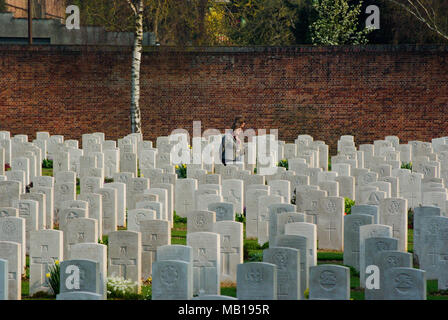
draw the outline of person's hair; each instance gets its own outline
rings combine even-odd
[[[242,123],[245,123],[245,120],[242,115],[237,115],[235,118],[235,119],[232,125],[232,130],[234,130],[240,127]]]

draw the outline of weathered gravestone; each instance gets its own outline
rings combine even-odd
[[[267,186],[267,190],[259,189],[255,188],[247,190],[246,195],[246,234],[246,238],[256,238],[258,234],[258,201],[260,197],[269,195],[269,187]]]
[[[25,234],[25,240],[26,245],[25,246],[27,255],[29,253],[30,245],[30,232],[33,231],[38,230],[38,202],[33,200],[18,200],[14,202],[14,206],[19,209],[19,217],[24,218],[25,220],[26,231]]]
[[[275,246],[275,239],[278,234],[277,233],[277,217],[281,214],[290,212],[294,212],[297,210],[296,209],[295,205],[290,204],[286,203],[273,203],[268,206],[269,222],[269,242],[271,246]]]
[[[309,280],[308,275],[309,277],[309,261],[307,252],[308,244],[308,240],[305,236],[291,235],[281,235],[276,237],[276,247],[287,247],[291,248],[298,249],[300,253],[300,299],[304,299],[304,291],[308,288]]]
[[[142,249],[141,244],[141,232],[120,230],[122,231],[114,231],[109,233],[108,242],[108,273],[110,276],[121,277],[132,281],[137,284],[136,288],[137,293],[139,293],[141,288],[141,282],[140,284],[142,267],[141,260],[141,253]]]
[[[64,259],[68,259],[70,256],[71,247],[76,244],[81,243],[97,243],[99,238],[98,237],[98,233],[97,220],[88,218],[78,218],[76,219],[72,219],[68,222],[63,231],[64,233]]]
[[[127,222],[127,230],[140,232],[140,225],[142,221],[147,220],[152,220],[156,219],[156,213],[154,210],[146,209],[134,209],[128,211]]]
[[[167,192],[167,207],[168,213],[167,218],[170,223],[171,227],[173,227],[173,223],[174,216],[173,218],[174,210],[174,185],[170,183],[152,183],[151,181],[151,185],[154,189],[155,188],[165,189]]]
[[[4,259],[0,259],[0,301],[4,300],[8,300],[8,261]]]
[[[165,245],[171,245],[171,232],[170,223],[165,220],[144,220],[140,222],[140,227],[142,246],[142,276],[145,280],[152,275],[152,266],[156,259],[157,247]]]
[[[98,294],[102,291],[102,285],[101,281],[99,263],[92,260],[80,260],[65,260],[60,263],[60,294],[72,292],[88,292]]]
[[[19,217],[19,212],[17,208],[9,207],[0,207],[0,218],[7,217]]]
[[[207,211],[203,210],[201,211],[192,211],[188,213],[187,226],[187,233],[202,232],[213,232],[213,226],[216,221],[216,213],[212,211]]]
[[[249,263],[239,264],[237,267],[237,298],[240,300],[277,300],[277,266],[271,263],[259,262],[251,262]]]
[[[364,270],[360,270],[360,274],[364,272],[364,276],[362,278],[363,283],[360,284],[361,287],[365,287],[367,275],[370,274],[371,270],[368,274],[366,271],[368,266],[375,265],[375,258],[378,253],[384,251],[398,250],[398,243],[396,238],[386,237],[378,237],[374,237],[366,238],[364,242],[365,250],[364,258],[365,268]]]
[[[343,197],[325,197],[318,200],[317,236],[319,240],[319,248],[322,249],[337,250],[342,251],[344,247],[343,229],[344,227],[343,219],[345,206]]]
[[[26,272],[25,271],[26,263],[26,235],[25,237],[26,229],[26,223],[24,218],[16,217],[4,217],[0,219],[0,241],[9,241],[18,243],[21,245],[21,249],[22,259],[21,258],[22,266],[22,273]]]
[[[220,294],[220,272],[221,268],[220,235],[216,233],[208,232],[196,232],[187,234],[187,245],[193,247],[193,266],[194,294]]]
[[[61,293],[56,296],[56,300],[105,300],[105,298],[100,294],[93,293],[84,291],[78,291],[74,292],[69,292]]]
[[[223,221],[234,221],[235,219],[235,212],[233,203],[227,202],[212,202],[214,203],[209,203],[208,206],[207,210],[212,211],[216,213],[216,222]]]
[[[429,217],[423,218],[421,237],[420,238],[421,242],[420,246],[419,265],[421,269],[426,271],[426,278],[429,280],[439,278],[441,272],[445,271],[445,268],[440,269],[441,263],[446,257],[448,250],[448,217],[443,217],[433,216]]]
[[[384,225],[388,225],[392,227],[392,236],[398,239],[399,243],[398,250],[400,251],[407,252],[408,230],[408,218],[407,214],[408,210],[408,203],[406,199],[400,198],[388,198],[380,201],[379,210],[380,219],[380,223]]]
[[[293,212],[285,212],[287,213],[282,213],[277,216],[277,230],[276,234],[279,235],[284,235],[285,233],[285,226],[287,223],[300,222],[309,222],[313,220],[311,219],[307,220],[307,216],[303,213]]]
[[[103,210],[102,207],[102,195],[95,193],[90,193],[86,194],[82,194],[78,195],[78,200],[87,201],[88,205],[89,218],[96,219],[98,223],[97,225],[98,229],[98,235],[99,239],[102,239]]]
[[[33,200],[38,202],[38,229],[46,229],[46,195],[42,193],[26,193],[21,195],[21,200]]]
[[[344,244],[343,261],[344,265],[348,265],[353,267],[359,271],[360,251],[360,226],[369,224],[373,224],[373,216],[364,214],[354,214],[344,216]]]
[[[159,260],[154,263],[152,267],[153,268],[152,285],[152,300],[190,300],[193,296],[193,275],[192,264],[184,261],[168,260]]]
[[[20,182],[16,181],[0,181],[0,207],[13,207],[13,202],[20,199],[21,189],[22,187]]]
[[[99,293],[105,300],[107,296],[107,246],[102,244],[94,243],[79,243],[75,244],[71,247],[69,259],[74,260],[80,259],[85,260],[85,259],[94,261],[99,263],[100,277],[100,282],[101,284]]]
[[[221,262],[220,279],[221,283],[236,283],[236,273],[237,265],[243,262],[243,223],[232,221],[218,221],[213,226],[213,232],[214,232],[220,235]]]
[[[263,262],[271,263],[277,266],[277,300],[297,300],[301,299],[300,289],[301,291],[300,282],[300,253],[297,249],[285,247],[271,247],[263,251]]]
[[[70,220],[74,219],[83,218],[87,218],[87,212],[85,209],[79,208],[65,208],[60,211],[59,231],[60,230],[65,231],[67,225]]]
[[[195,197],[195,192],[197,188],[197,180],[193,179],[187,179],[180,179],[176,182],[175,189],[175,206],[176,214],[182,217],[187,217],[188,212],[194,210],[195,205],[194,201]]]
[[[30,247],[30,261],[29,290],[29,295],[31,296],[40,291],[48,293],[53,293],[47,281],[46,275],[49,271],[49,267],[53,265],[57,261],[63,261],[63,232],[58,230],[38,230],[31,232],[30,237],[31,246]]]
[[[8,241],[0,241],[0,259],[8,260],[8,300],[21,300],[21,275],[22,263],[21,246],[19,243]]]
[[[46,210],[45,225],[46,223],[45,229],[49,229],[53,228],[54,218],[54,191],[53,187],[38,186],[34,185],[33,184],[33,188],[31,188],[31,193],[40,193],[45,195],[45,199],[46,203],[45,206]]]
[[[268,195],[266,196],[262,196],[258,198],[258,221],[257,232],[258,244],[261,245],[269,241],[269,224],[270,216],[269,209],[270,205],[275,204],[282,204],[284,199],[280,196],[274,195]],[[296,211],[293,208],[292,211]]]
[[[117,215],[118,217],[117,210],[117,190],[113,188],[100,188],[93,191],[97,194],[100,194],[102,197],[102,231],[103,235],[108,235],[108,234],[117,230]]]
[[[308,261],[308,265],[311,266],[317,265],[317,229],[315,224],[303,222],[295,222],[291,223],[287,223],[285,226],[285,235],[294,235],[303,236],[307,238],[307,250],[306,250],[308,257],[307,256]]]
[[[367,225],[360,226],[359,232],[360,250],[359,258],[360,272],[360,287],[364,287],[365,283],[366,273],[366,266],[367,268],[365,253],[365,240],[369,238],[378,237],[383,237],[392,238],[392,227],[386,225],[374,224],[369,224]]]
[[[222,181],[222,194],[224,201],[233,203],[236,213],[243,213],[244,197],[243,190],[244,192],[244,185],[243,180],[233,179],[227,179]]]
[[[271,195],[275,195],[282,196],[284,199],[285,203],[289,204],[291,199],[291,183],[287,180],[272,180],[267,184],[271,187],[270,188]]]
[[[335,265],[320,265],[310,267],[310,275],[309,298],[311,300],[317,299],[322,300],[350,300],[350,270],[348,267]]]
[[[157,201],[141,201],[136,203],[136,209],[145,209],[152,210],[156,212],[156,219],[161,220],[166,220],[163,216],[164,208],[162,203]]]
[[[426,300],[426,276],[425,271],[411,268],[396,267],[386,270],[385,275],[385,291],[384,296],[385,300]]]
[[[416,256],[418,261],[420,254],[422,242],[421,238],[422,234],[422,228],[424,220],[427,217],[437,216],[441,216],[440,208],[432,206],[423,206],[414,208],[413,227],[414,227],[413,232],[413,239],[414,243],[413,244],[414,256]]]
[[[111,183],[106,183],[103,187],[109,188],[113,188],[117,190],[117,225],[119,226],[126,227],[126,215],[127,201],[126,203],[127,197],[127,188],[125,183],[118,182],[115,182]]]
[[[412,268],[412,254],[398,251],[389,250],[385,250],[377,253],[374,258],[374,265],[378,267],[379,272],[379,287],[370,289],[365,288],[365,300],[384,300],[384,289],[386,285],[385,280],[385,274],[388,269],[397,267],[401,267]]]
[[[351,214],[363,214],[372,215],[374,218],[373,223],[375,224],[379,224],[379,210],[378,206],[374,205],[355,205],[351,207]]]

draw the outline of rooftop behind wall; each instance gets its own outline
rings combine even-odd
[[[33,19],[33,38],[48,39],[51,44],[60,45],[107,45],[128,46],[132,45],[134,36],[132,32],[108,32],[102,27],[81,26],[80,30],[68,30],[59,20],[53,19]],[[27,19],[18,19],[14,18],[13,13],[0,13],[0,42],[9,43],[20,37],[25,44],[28,35],[28,23]],[[154,40],[151,34],[146,32],[143,41],[144,45],[149,45],[154,44]]]

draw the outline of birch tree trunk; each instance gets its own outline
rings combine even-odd
[[[140,72],[142,51],[143,35],[143,22],[144,4],[144,0],[138,0],[138,6],[134,6],[133,8],[135,15],[135,31],[133,49],[132,65],[131,78],[131,127],[132,133],[142,133],[141,118],[141,114],[139,102],[140,96]],[[129,2],[132,8],[132,3]]]

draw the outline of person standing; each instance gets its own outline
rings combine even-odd
[[[236,116],[232,125],[232,131],[225,133],[222,139],[222,163],[225,165],[229,163],[242,162],[244,154],[244,137],[243,130],[245,126],[245,121],[242,115]]]

